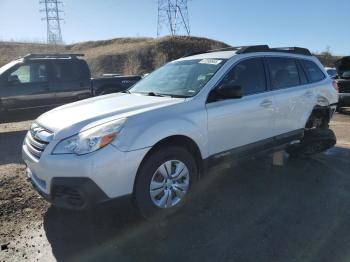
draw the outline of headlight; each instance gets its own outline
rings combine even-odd
[[[58,143],[53,151],[53,154],[73,154],[82,155],[90,153],[100,149],[104,147],[113,141],[117,137],[123,126],[126,120],[127,119],[120,119],[118,120],[109,122],[92,128],[82,132],[74,136],[68,138]]]

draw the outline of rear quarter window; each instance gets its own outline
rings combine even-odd
[[[318,82],[326,78],[325,77],[325,76],[321,69],[312,61],[308,60],[301,60],[301,61],[306,72],[310,83]]]

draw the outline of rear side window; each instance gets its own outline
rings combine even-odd
[[[300,85],[300,78],[297,65],[295,60],[291,58],[269,57],[271,58],[267,58],[268,66],[269,64],[270,74],[271,84],[273,89],[281,89]]]
[[[314,62],[307,60],[302,60],[302,63],[305,69],[309,79],[309,82],[313,83],[316,82],[323,80],[325,77],[324,73],[321,70]]]
[[[60,81],[64,82],[69,81],[74,81],[79,80],[83,78],[83,69],[78,61],[74,61],[68,60],[70,61],[62,61],[56,62],[52,64],[53,68],[53,76],[56,81]]]
[[[252,59],[248,59],[241,62],[232,68],[227,75],[223,78],[222,84],[229,83],[233,85],[238,85],[242,87],[244,95],[248,95],[263,92],[266,90],[266,83],[265,72],[263,62],[261,58],[254,58]]]

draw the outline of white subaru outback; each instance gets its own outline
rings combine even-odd
[[[23,145],[23,158],[27,166],[27,175],[40,194],[55,205],[66,208],[80,209],[115,198],[131,195],[141,214],[146,217],[171,213],[183,204],[194,182],[211,166],[222,161],[228,161],[266,150],[271,151],[302,143],[306,131],[312,129],[326,129],[339,101],[336,86],[324,70],[322,64],[305,48],[270,48],[266,45],[228,48],[185,57],[169,63],[152,73],[125,92],[97,97],[59,107],[40,116],[30,128]]]

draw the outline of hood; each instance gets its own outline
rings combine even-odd
[[[159,97],[119,93],[92,98],[69,104],[59,107],[45,113],[38,118],[36,122],[40,125],[54,133],[54,139],[62,139],[76,134],[86,129],[109,121],[121,118],[128,117],[161,107],[179,103],[185,100],[181,98]]]

